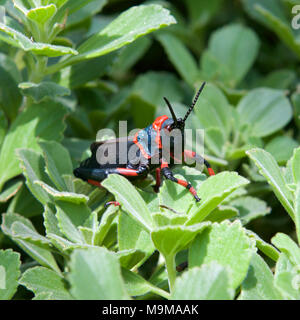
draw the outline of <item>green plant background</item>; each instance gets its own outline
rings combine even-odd
[[[149,1],[101,0],[0,0],[0,199],[1,217],[0,240],[0,299],[257,299],[300,299],[300,149],[299,145],[300,111],[299,68],[300,51],[299,32],[291,27],[293,5],[300,4],[297,0],[251,0],[229,1],[217,0]],[[190,129],[205,129],[205,154],[217,174],[211,177],[191,167],[179,167],[174,170],[177,176],[189,179],[202,200],[198,204],[184,188],[169,181],[164,181],[158,194],[153,192],[154,179],[150,174],[145,181],[132,184],[122,176],[111,175],[103,183],[103,189],[89,185],[73,176],[73,169],[90,154],[89,147],[101,128],[118,129],[118,120],[128,120],[129,129],[146,127],[159,115],[169,114],[162,97],[168,97],[179,116],[184,115],[196,91],[204,80],[207,84],[187,124]],[[104,204],[114,198],[122,205],[104,208]],[[189,266],[182,271],[177,267],[186,262]]]

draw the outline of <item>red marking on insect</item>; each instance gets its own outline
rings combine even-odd
[[[215,175],[215,173],[213,169],[211,168],[207,168],[209,175],[211,176]]]
[[[136,176],[139,174],[136,171],[136,170],[124,168],[117,168],[118,173],[122,175],[131,176]]]
[[[88,183],[92,185],[99,186],[97,187],[102,187],[101,183],[97,181],[93,180],[89,180],[91,179],[87,180]]]

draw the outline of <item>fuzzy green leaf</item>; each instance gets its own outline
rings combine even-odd
[[[65,96],[70,95],[71,91],[67,88],[61,86],[53,82],[48,81],[44,81],[38,84],[37,84],[29,82],[23,82],[18,85],[23,95],[29,97],[33,98],[33,99],[35,103],[39,103],[42,101],[49,99],[53,99],[57,97]]]
[[[246,196],[244,197],[240,197],[231,201],[230,205],[236,208],[239,212],[239,218],[242,222],[244,226],[252,220],[266,215],[270,213],[271,209],[271,208],[267,206],[266,202],[257,198]]]
[[[154,223],[152,219],[151,214],[146,204],[143,199],[128,180],[121,176],[113,174],[103,181],[102,186],[109,190],[113,194],[115,195],[117,201],[122,204],[122,208],[134,219],[140,223],[145,229],[149,231],[153,229]]]
[[[11,198],[16,195],[17,192],[19,191],[23,184],[22,181],[11,181],[13,182],[9,182],[6,188],[1,192],[0,197],[0,203],[2,202],[6,202]]]
[[[79,244],[84,244],[85,242],[84,238],[82,234],[78,228],[80,226],[84,226],[85,221],[87,220],[91,213],[87,205],[82,203],[80,204],[64,201],[56,201],[57,208],[57,212],[56,216],[58,221],[59,227],[61,231],[69,240]]]
[[[272,273],[268,266],[265,262],[258,254],[254,253],[252,257],[250,265],[246,279],[243,281],[241,293],[238,299],[245,300],[277,300],[282,298],[279,292],[274,285],[274,278]]]
[[[240,101],[237,108],[242,120],[250,125],[251,130],[250,134],[251,136],[262,137],[268,136],[282,128],[292,119],[292,106],[282,90],[269,89],[265,88],[259,88],[251,91],[244,97]]]
[[[124,211],[121,211],[121,214],[119,215],[118,228],[118,240],[119,250],[124,250],[137,249],[141,251],[146,253],[146,258],[150,256],[154,252],[155,248],[151,240],[149,232],[144,229],[140,224]]]
[[[165,257],[170,256],[174,256],[178,252],[186,248],[191,241],[195,238],[197,234],[201,233],[210,223],[209,222],[206,222],[187,227],[185,226],[170,226],[162,227],[158,228],[151,232],[151,238],[155,246]]]
[[[67,284],[63,278],[53,271],[43,267],[35,267],[27,270],[25,272],[22,276],[19,282],[23,285],[28,289],[34,292],[35,296],[42,294],[51,294],[51,300],[71,300],[72,298],[70,294],[66,288]]]
[[[0,102],[0,106],[7,117],[12,120],[17,116],[18,110],[21,105],[22,101],[22,95],[18,92],[17,87],[19,82],[22,81],[20,72],[17,67],[14,61],[6,55],[0,53],[0,98],[1,96]]]
[[[247,236],[239,221],[235,221],[233,224],[225,221],[220,224],[215,223],[210,227],[205,230],[199,235],[195,239],[189,251],[189,267],[200,266],[203,264],[208,263],[215,260],[221,265],[229,269],[228,270],[231,278],[231,288],[237,288],[246,276],[253,250],[251,242]]]
[[[13,232],[12,227],[15,222],[21,222],[30,229],[36,232],[36,231],[30,220],[23,217],[14,213],[4,214],[3,216],[1,228],[4,233],[12,238],[26,253],[43,266],[50,268],[59,274],[61,273],[53,256],[49,250],[43,248],[38,245],[26,240],[16,238]]]
[[[12,298],[16,291],[18,286],[18,279],[20,275],[20,268],[21,264],[20,257],[20,253],[14,252],[10,249],[6,250],[0,250],[0,300],[8,300]]]
[[[114,300],[129,299],[128,295],[125,290],[125,286],[122,280],[120,266],[116,257],[104,248],[98,247],[83,250],[79,249],[74,250],[71,256],[71,260],[69,265],[70,271],[68,278],[71,285],[70,293],[77,299],[94,300]]]
[[[51,201],[50,196],[43,190],[41,186],[33,182],[38,180],[42,180],[51,183],[48,177],[45,172],[45,164],[44,160],[41,155],[34,151],[30,149],[18,149],[17,154],[20,160],[20,165],[26,178],[26,183],[29,189],[37,200],[39,200],[42,204],[46,204],[46,203]]]
[[[294,150],[294,153],[292,159],[292,168],[294,181],[297,185],[298,184],[300,183],[300,148],[298,148]]]
[[[54,141],[43,141],[39,143],[39,145],[43,151],[45,159],[46,165],[46,171],[51,179],[55,184],[57,188],[61,191],[68,190],[65,182],[62,177],[64,175],[72,174],[73,170],[73,166],[68,151],[60,144]]]
[[[55,57],[70,54],[75,55],[79,52],[69,47],[60,46],[52,45],[45,43],[34,42],[18,31],[11,28],[11,27],[7,26],[0,22],[0,40],[4,41],[13,46],[17,47],[26,51],[30,51],[37,55],[41,55],[51,57]]]
[[[214,261],[209,263],[210,264],[205,264],[200,267],[194,267],[190,269],[186,272],[180,277],[176,279],[174,290],[171,295],[171,299],[178,300],[232,300],[234,296],[234,290],[230,286],[230,276],[228,272],[225,267],[221,265]]]
[[[200,187],[197,191],[200,198],[202,199],[199,204],[195,204],[192,208],[189,213],[189,219],[185,225],[191,225],[200,222],[211,212],[229,195],[238,188],[243,186],[249,183],[248,180],[240,176],[235,172],[223,172],[210,177],[202,183]]]
[[[41,25],[45,24],[46,23],[56,14],[57,10],[56,6],[54,4],[50,4],[50,5],[38,7],[31,9],[27,12],[27,18]]]
[[[122,275],[125,285],[125,287],[128,293],[132,296],[138,296],[143,295],[149,292],[152,292],[157,294],[165,298],[169,298],[169,294],[163,290],[157,287],[156,287],[139,275],[126,269],[122,268]]]
[[[125,45],[129,44],[138,38],[151,32],[174,23],[177,21],[168,13],[170,12],[159,5],[141,5],[139,6],[135,6],[124,12],[112,22],[98,33],[93,35],[89,39],[82,43],[78,49],[79,55],[74,59],[68,59],[53,66],[53,69],[49,68],[50,72],[58,70],[73,63],[83,60],[98,57],[107,54],[120,48]]]
[[[294,264],[295,265],[300,265],[300,249],[298,245],[287,235],[282,233],[277,233],[271,240],[272,244],[273,244],[281,251],[287,254],[289,258]]]
[[[278,199],[289,214],[294,219],[294,211],[291,203],[292,195],[286,184],[286,182],[275,159],[267,152],[261,149],[253,149],[246,152],[249,157],[254,161],[260,172],[267,180],[271,186],[274,192]]]
[[[220,78],[231,87],[235,87],[245,76],[253,64],[258,53],[259,45],[259,40],[255,33],[250,29],[238,24],[234,24],[232,25],[226,26],[214,32],[210,38],[209,43],[209,52],[216,61],[215,66],[221,65],[220,72]]]
[[[272,155],[279,164],[283,164],[287,162],[291,157],[293,154],[294,149],[298,147],[299,143],[293,139],[287,136],[277,136],[268,143],[265,148],[266,151],[272,154]]]
[[[61,104],[55,103],[51,101],[37,105],[32,105],[24,111],[20,113],[10,128],[6,136],[1,149],[0,158],[0,190],[4,183],[11,178],[21,173],[22,171],[18,164],[18,160],[15,154],[15,150],[19,148],[24,148],[28,147],[33,150],[40,151],[37,141],[40,138],[46,140],[62,140],[62,133],[65,128],[63,121],[66,114],[66,112]]]
[[[197,64],[195,60],[191,54],[181,41],[171,34],[167,33],[162,33],[157,36],[158,40],[160,41],[164,48],[170,60],[173,64],[183,79],[192,86],[193,86],[198,79],[198,73],[199,73]]]

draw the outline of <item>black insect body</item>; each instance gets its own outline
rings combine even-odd
[[[154,188],[157,191],[161,183],[161,174],[166,178],[187,188],[194,197],[196,201],[200,201],[196,191],[188,181],[175,178],[170,168],[175,164],[175,159],[184,162],[184,159],[191,158],[200,163],[204,163],[208,170],[209,175],[214,175],[214,172],[209,163],[199,155],[192,151],[188,150],[184,150],[184,134],[185,122],[193,109],[204,87],[205,83],[203,83],[196,96],[192,104],[188,110],[184,118],[177,118],[169,101],[165,97],[164,99],[168,106],[172,116],[172,119],[164,115],[159,117],[149,126],[137,132],[135,136],[115,139],[99,142],[94,142],[90,148],[92,153],[91,157],[82,162],[79,167],[74,170],[74,175],[89,183],[100,187],[103,180],[110,174],[118,174],[122,175],[130,180],[142,178],[152,171],[156,170],[156,184]],[[178,144],[181,144],[182,150],[180,160],[176,152],[178,149]],[[120,151],[125,150],[125,153]]]

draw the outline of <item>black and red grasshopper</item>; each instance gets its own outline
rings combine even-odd
[[[172,119],[164,115],[159,117],[149,126],[137,132],[135,136],[121,138],[92,143],[90,148],[92,153],[91,157],[82,162],[79,167],[74,170],[74,175],[91,184],[101,187],[101,182],[110,174],[119,174],[131,180],[146,177],[149,172],[156,170],[156,184],[154,188],[157,192],[161,182],[161,173],[166,178],[188,189],[198,203],[200,200],[196,191],[188,181],[175,178],[170,168],[174,163],[174,152],[176,145],[173,134],[176,128],[180,135],[182,146],[181,156],[183,160],[187,157],[193,159],[197,162],[202,163],[207,167],[209,175],[214,175],[214,172],[209,163],[199,155],[192,151],[183,149],[184,141],[184,134],[185,122],[193,109],[205,85],[205,81],[197,93],[193,102],[186,114],[184,118],[177,118],[169,101],[165,97],[164,99],[171,113]],[[119,150],[126,150],[131,156],[126,157],[124,162],[124,155],[120,154]],[[168,141],[168,146],[164,145],[165,137],[171,137]],[[118,205],[117,201],[111,203]],[[169,152],[170,157],[166,157]],[[105,158],[105,162],[101,161]],[[166,158],[170,159],[167,162]]]

